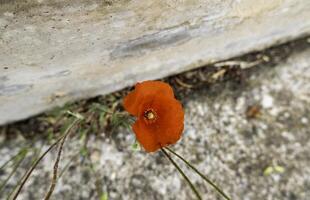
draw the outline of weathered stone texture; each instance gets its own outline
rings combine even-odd
[[[159,78],[239,55],[250,51],[263,49],[274,44],[290,40],[310,33],[310,0],[211,0],[207,1],[199,0],[168,1],[164,0],[101,1],[94,2],[80,1],[46,1],[42,0],[34,1],[13,1],[1,0],[0,6],[0,124],[6,123],[25,118],[69,101],[108,93],[125,87],[142,80]]]

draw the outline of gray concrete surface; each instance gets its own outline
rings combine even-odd
[[[178,1],[154,0],[84,1],[52,0],[54,1],[34,0],[27,1],[17,0],[12,1],[1,0],[0,6],[0,125],[29,117],[51,108],[69,101],[108,93],[123,88],[141,80],[159,78],[245,53],[250,51],[257,50],[310,33],[310,1],[304,0],[187,0]]]
[[[269,67],[263,65],[249,69],[242,84],[231,81],[224,83],[216,84],[209,88],[204,88],[181,99],[185,106],[185,131],[181,141],[174,145],[173,149],[181,154],[224,189],[234,200],[273,200],[277,199],[286,200],[308,200],[310,195],[310,92],[310,47],[304,50],[292,53],[285,61]],[[99,189],[108,194],[109,199],[147,200],[154,200],[158,199],[169,200],[177,199],[182,200],[195,199],[191,191],[170,163],[159,153],[150,154],[132,151],[131,146],[134,140],[133,134],[126,130],[121,130],[111,138],[107,137],[99,138],[91,137],[89,143],[91,158],[94,164],[95,174],[78,159],[74,159],[70,167],[59,181],[52,199],[98,199],[96,192],[96,177],[103,182]],[[56,151],[46,157],[27,184],[20,197],[24,200],[41,199],[47,189],[50,180],[52,164]],[[0,164],[16,153],[24,140],[16,139],[0,142]],[[205,185],[201,179],[188,170],[185,171],[195,183],[205,199],[212,200],[221,199],[209,185]],[[82,145],[78,139],[71,138],[66,144],[61,165],[62,169],[74,155],[78,154]],[[259,114],[252,118],[246,115],[248,108],[255,105],[260,106]],[[13,177],[5,191],[9,191],[25,170],[20,168],[17,176]],[[39,140],[33,145],[39,147],[43,144],[45,140]],[[6,169],[0,174],[7,175],[10,170]],[[0,176],[2,181],[7,176]]]

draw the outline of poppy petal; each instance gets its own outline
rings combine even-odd
[[[137,116],[138,112],[138,110],[137,106],[138,102],[136,102],[138,98],[137,97],[137,93],[135,89],[134,91],[130,92],[125,98],[123,102],[124,106],[124,107],[127,111],[128,112],[133,115],[136,116]]]
[[[160,116],[157,123],[157,139],[159,143],[163,146],[176,143],[180,138],[182,134],[184,127],[184,112],[181,103],[175,99],[165,98],[160,101],[154,101],[154,108],[158,110],[158,115]]]
[[[144,101],[146,97],[151,98],[152,98],[158,95],[165,95],[163,96],[174,98],[174,95],[173,90],[170,85],[160,81],[145,81],[141,83],[137,83],[135,86],[135,90],[131,92],[125,97],[124,102],[124,106],[127,111],[131,114],[137,117],[139,113],[139,109],[141,105]]]
[[[163,95],[159,95],[152,98],[145,99],[144,104],[141,105],[139,113],[140,113],[139,117],[139,121],[141,121],[141,126],[145,126],[144,130],[147,130],[147,134],[151,133],[155,136],[159,146],[165,146],[176,143],[181,137],[184,126],[184,114],[182,106],[180,102],[173,98],[167,97]],[[156,113],[157,118],[155,122],[146,124],[144,117],[144,111],[152,108]]]
[[[142,121],[138,120],[133,124],[132,128],[136,136],[136,138],[138,141],[143,147],[147,152],[153,152],[160,148],[159,144],[156,139],[156,136],[148,129]]]
[[[174,99],[174,93],[172,88],[169,84],[159,81],[145,81],[141,83],[137,83],[135,87],[138,90],[136,91],[144,95],[156,95],[159,93],[164,95],[168,97],[173,97]]]

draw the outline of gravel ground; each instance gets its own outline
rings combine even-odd
[[[202,87],[189,95],[182,98],[186,114],[184,137],[172,148],[183,156],[222,188],[232,199],[257,200],[287,199],[292,200],[308,200],[310,195],[310,94],[310,48],[308,47],[292,51],[286,59],[271,66],[260,65],[246,70],[241,74],[242,80],[216,83],[209,87]],[[140,199],[175,199],[182,200],[195,199],[191,190],[161,152],[147,154],[142,151],[136,151],[131,148],[135,138],[129,129],[121,128],[112,135],[102,134],[96,136],[91,134],[87,144],[90,152],[88,159],[81,159],[82,141],[71,137],[66,143],[60,165],[61,170],[69,166],[60,178],[51,199],[100,199],[98,194],[102,194],[101,199],[121,199],[135,200]],[[25,186],[19,198],[25,200],[42,199],[49,186],[56,151],[51,151],[39,165]],[[23,143],[30,142],[21,137],[7,140],[0,134],[0,166],[20,149]],[[223,199],[214,190],[180,162],[178,162],[197,187],[204,199]],[[5,199],[17,181],[21,177],[32,158],[29,154],[1,192],[1,199]],[[46,140],[40,139],[30,145],[43,150],[47,148]],[[0,170],[0,180],[3,181],[13,168],[8,167]]]

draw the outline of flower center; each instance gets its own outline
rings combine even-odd
[[[157,113],[152,109],[147,109],[144,113],[144,118],[147,123],[151,123],[154,122],[157,118]]]

